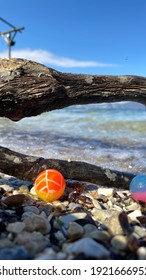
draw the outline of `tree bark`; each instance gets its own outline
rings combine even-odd
[[[117,171],[106,168],[104,168],[87,163],[78,161],[71,161],[69,162],[64,160],[54,159],[47,159],[24,155],[10,150],[6,148],[0,147],[0,171],[7,174],[15,176],[21,179],[26,180],[33,182],[38,174],[45,169],[56,169],[61,172],[66,179],[76,180],[90,182],[99,185],[109,187],[113,187],[121,189],[129,189],[130,181],[134,178],[135,174],[124,172]]]
[[[95,103],[125,101],[136,101],[146,105],[146,77],[130,76],[114,76],[88,75],[63,73],[44,66],[35,62],[21,59],[0,59],[0,117],[6,117],[14,121],[17,121],[25,117],[35,116],[48,111],[56,109],[60,109],[70,105]]]

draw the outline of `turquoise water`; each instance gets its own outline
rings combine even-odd
[[[139,106],[133,103],[123,103],[121,104],[110,104],[74,106],[46,113],[36,117],[26,118],[16,123],[4,118],[0,118],[0,145],[4,146],[23,153],[51,158],[55,158],[75,160],[80,160],[106,167],[133,172],[146,172],[146,111],[144,106]]]

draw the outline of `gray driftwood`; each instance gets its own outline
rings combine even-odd
[[[122,101],[136,101],[146,105],[146,78],[135,76],[110,76],[88,75],[63,73],[44,66],[40,64],[26,60],[18,59],[0,59],[0,117],[6,117],[14,121],[17,121],[25,117],[38,115],[44,112],[56,109],[60,109],[70,105],[96,103]]]
[[[125,189],[129,189],[129,184],[131,180],[135,175],[130,173],[122,172],[105,168],[104,168],[83,162],[77,161],[71,161],[69,162],[65,160],[53,159],[47,159],[24,155],[10,150],[6,148],[0,147],[0,171],[7,174],[15,176],[21,179],[27,180],[33,183],[38,173],[47,168],[56,169],[61,172],[66,179],[72,179],[94,183],[98,185]]]
[[[135,76],[113,76],[87,75],[63,73],[34,62],[22,59],[0,59],[0,117],[6,117],[14,121],[17,121],[25,117],[35,116],[47,111],[64,108],[71,105],[108,102],[127,101],[136,101],[146,105],[146,78]],[[112,186],[127,189],[131,180],[135,175],[133,174],[103,168],[83,162],[73,161],[70,162],[57,159],[48,159],[33,157],[17,153],[5,148],[0,147],[0,171],[26,180],[33,181],[37,174],[42,170],[48,168],[55,168],[62,172],[65,178],[87,181],[105,186]]]

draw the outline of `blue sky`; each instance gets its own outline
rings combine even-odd
[[[15,39],[16,43],[12,50],[12,57],[23,57],[37,61],[57,70],[65,72],[95,74],[120,75],[137,75],[146,76],[146,0],[135,1],[131,0],[51,0],[27,0],[23,1],[17,0],[6,0],[0,2],[0,16],[8,21],[17,27],[25,26],[25,30],[17,34]],[[7,46],[4,40],[0,36],[0,57],[7,57]],[[0,31],[6,31],[10,28],[0,20]]]

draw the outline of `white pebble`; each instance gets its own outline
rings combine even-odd
[[[111,196],[113,196],[114,192],[114,188],[98,188],[98,195],[102,195],[110,197]]]
[[[146,248],[144,247],[139,247],[137,251],[138,259],[141,260],[146,260]]]
[[[136,218],[140,216],[142,216],[142,214],[140,210],[138,209],[128,214],[128,217],[132,220],[138,220]]]

